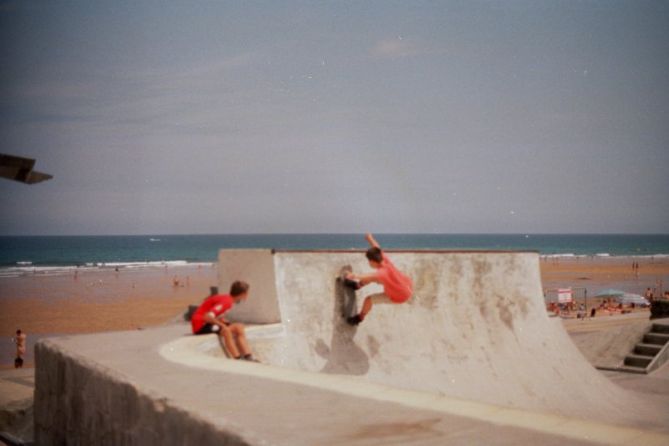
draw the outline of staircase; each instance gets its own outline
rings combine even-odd
[[[646,374],[656,369],[669,359],[669,323],[653,323],[649,332],[645,334],[641,342],[635,345],[633,352],[625,357],[623,365],[617,370],[633,373],[637,373]]]

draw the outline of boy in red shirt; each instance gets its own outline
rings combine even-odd
[[[248,296],[249,285],[242,281],[235,281],[231,286],[229,295],[213,295],[205,299],[194,313],[191,319],[192,330],[195,335],[217,333],[220,340],[232,358],[257,362],[252,355],[245,336],[244,325],[240,323],[230,323],[223,318],[223,314],[241,301],[245,300]]]
[[[371,247],[367,250],[366,255],[370,266],[377,271],[363,276],[350,273],[346,276],[345,285],[355,289],[358,289],[370,283],[379,283],[383,285],[385,293],[372,295],[367,297],[364,302],[360,313],[354,316],[347,318],[347,322],[351,325],[357,325],[364,320],[367,314],[371,311],[373,304],[398,304],[403,303],[409,300],[413,293],[413,286],[411,278],[399,271],[381,249],[378,243],[371,234],[366,234],[366,239]]]

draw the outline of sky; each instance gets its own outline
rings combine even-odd
[[[192,234],[203,233],[355,233],[359,232],[464,233],[669,233],[669,3],[661,1],[350,1],[322,2],[276,1],[0,1],[0,152],[37,159],[36,170],[53,174],[55,179],[32,186],[0,179],[0,235]]]

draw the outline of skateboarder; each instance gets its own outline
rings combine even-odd
[[[406,302],[410,298],[413,293],[413,287],[411,278],[399,271],[381,249],[378,243],[371,234],[367,233],[366,239],[370,246],[366,253],[369,264],[376,271],[365,275],[347,274],[344,284],[354,289],[358,289],[370,283],[379,283],[383,285],[385,293],[368,296],[365,300],[359,314],[347,318],[347,322],[352,325],[357,325],[364,320],[367,314],[371,311],[373,304],[398,304]]]
[[[249,285],[242,281],[235,281],[231,286],[229,294],[225,295],[213,295],[205,299],[194,313],[191,319],[192,331],[195,335],[217,333],[222,344],[232,358],[257,362],[252,355],[245,336],[244,324],[238,323],[231,323],[223,318],[223,314],[235,305],[248,297]]]

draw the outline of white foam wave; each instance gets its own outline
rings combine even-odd
[[[541,256],[541,257],[548,258],[573,258],[588,257],[585,255],[579,255],[572,253],[561,253],[557,254],[546,254]]]
[[[0,277],[13,277],[31,275],[56,275],[71,274],[73,270],[77,269],[77,267],[71,266],[22,266],[18,267],[14,267],[0,268]]]
[[[630,259],[660,259],[669,258],[669,254],[659,253],[661,254],[635,255],[624,254],[616,255],[608,253],[586,254],[561,253],[559,254],[541,254],[540,257],[548,259],[549,258],[591,258],[595,257],[600,258],[623,259],[629,258]]]
[[[149,267],[182,266],[193,265],[185,260],[177,260],[175,261],[156,261],[134,262],[91,262],[84,264],[88,267],[107,268],[144,268]]]
[[[33,275],[46,275],[50,276],[55,275],[73,275],[75,271],[79,272],[108,270],[113,269],[137,270],[142,269],[179,267],[199,267],[206,266],[210,267],[215,263],[209,262],[198,262],[190,263],[184,260],[178,260],[174,261],[158,261],[136,262],[89,262],[82,266],[35,266],[29,265],[0,268],[0,277],[13,277]]]

